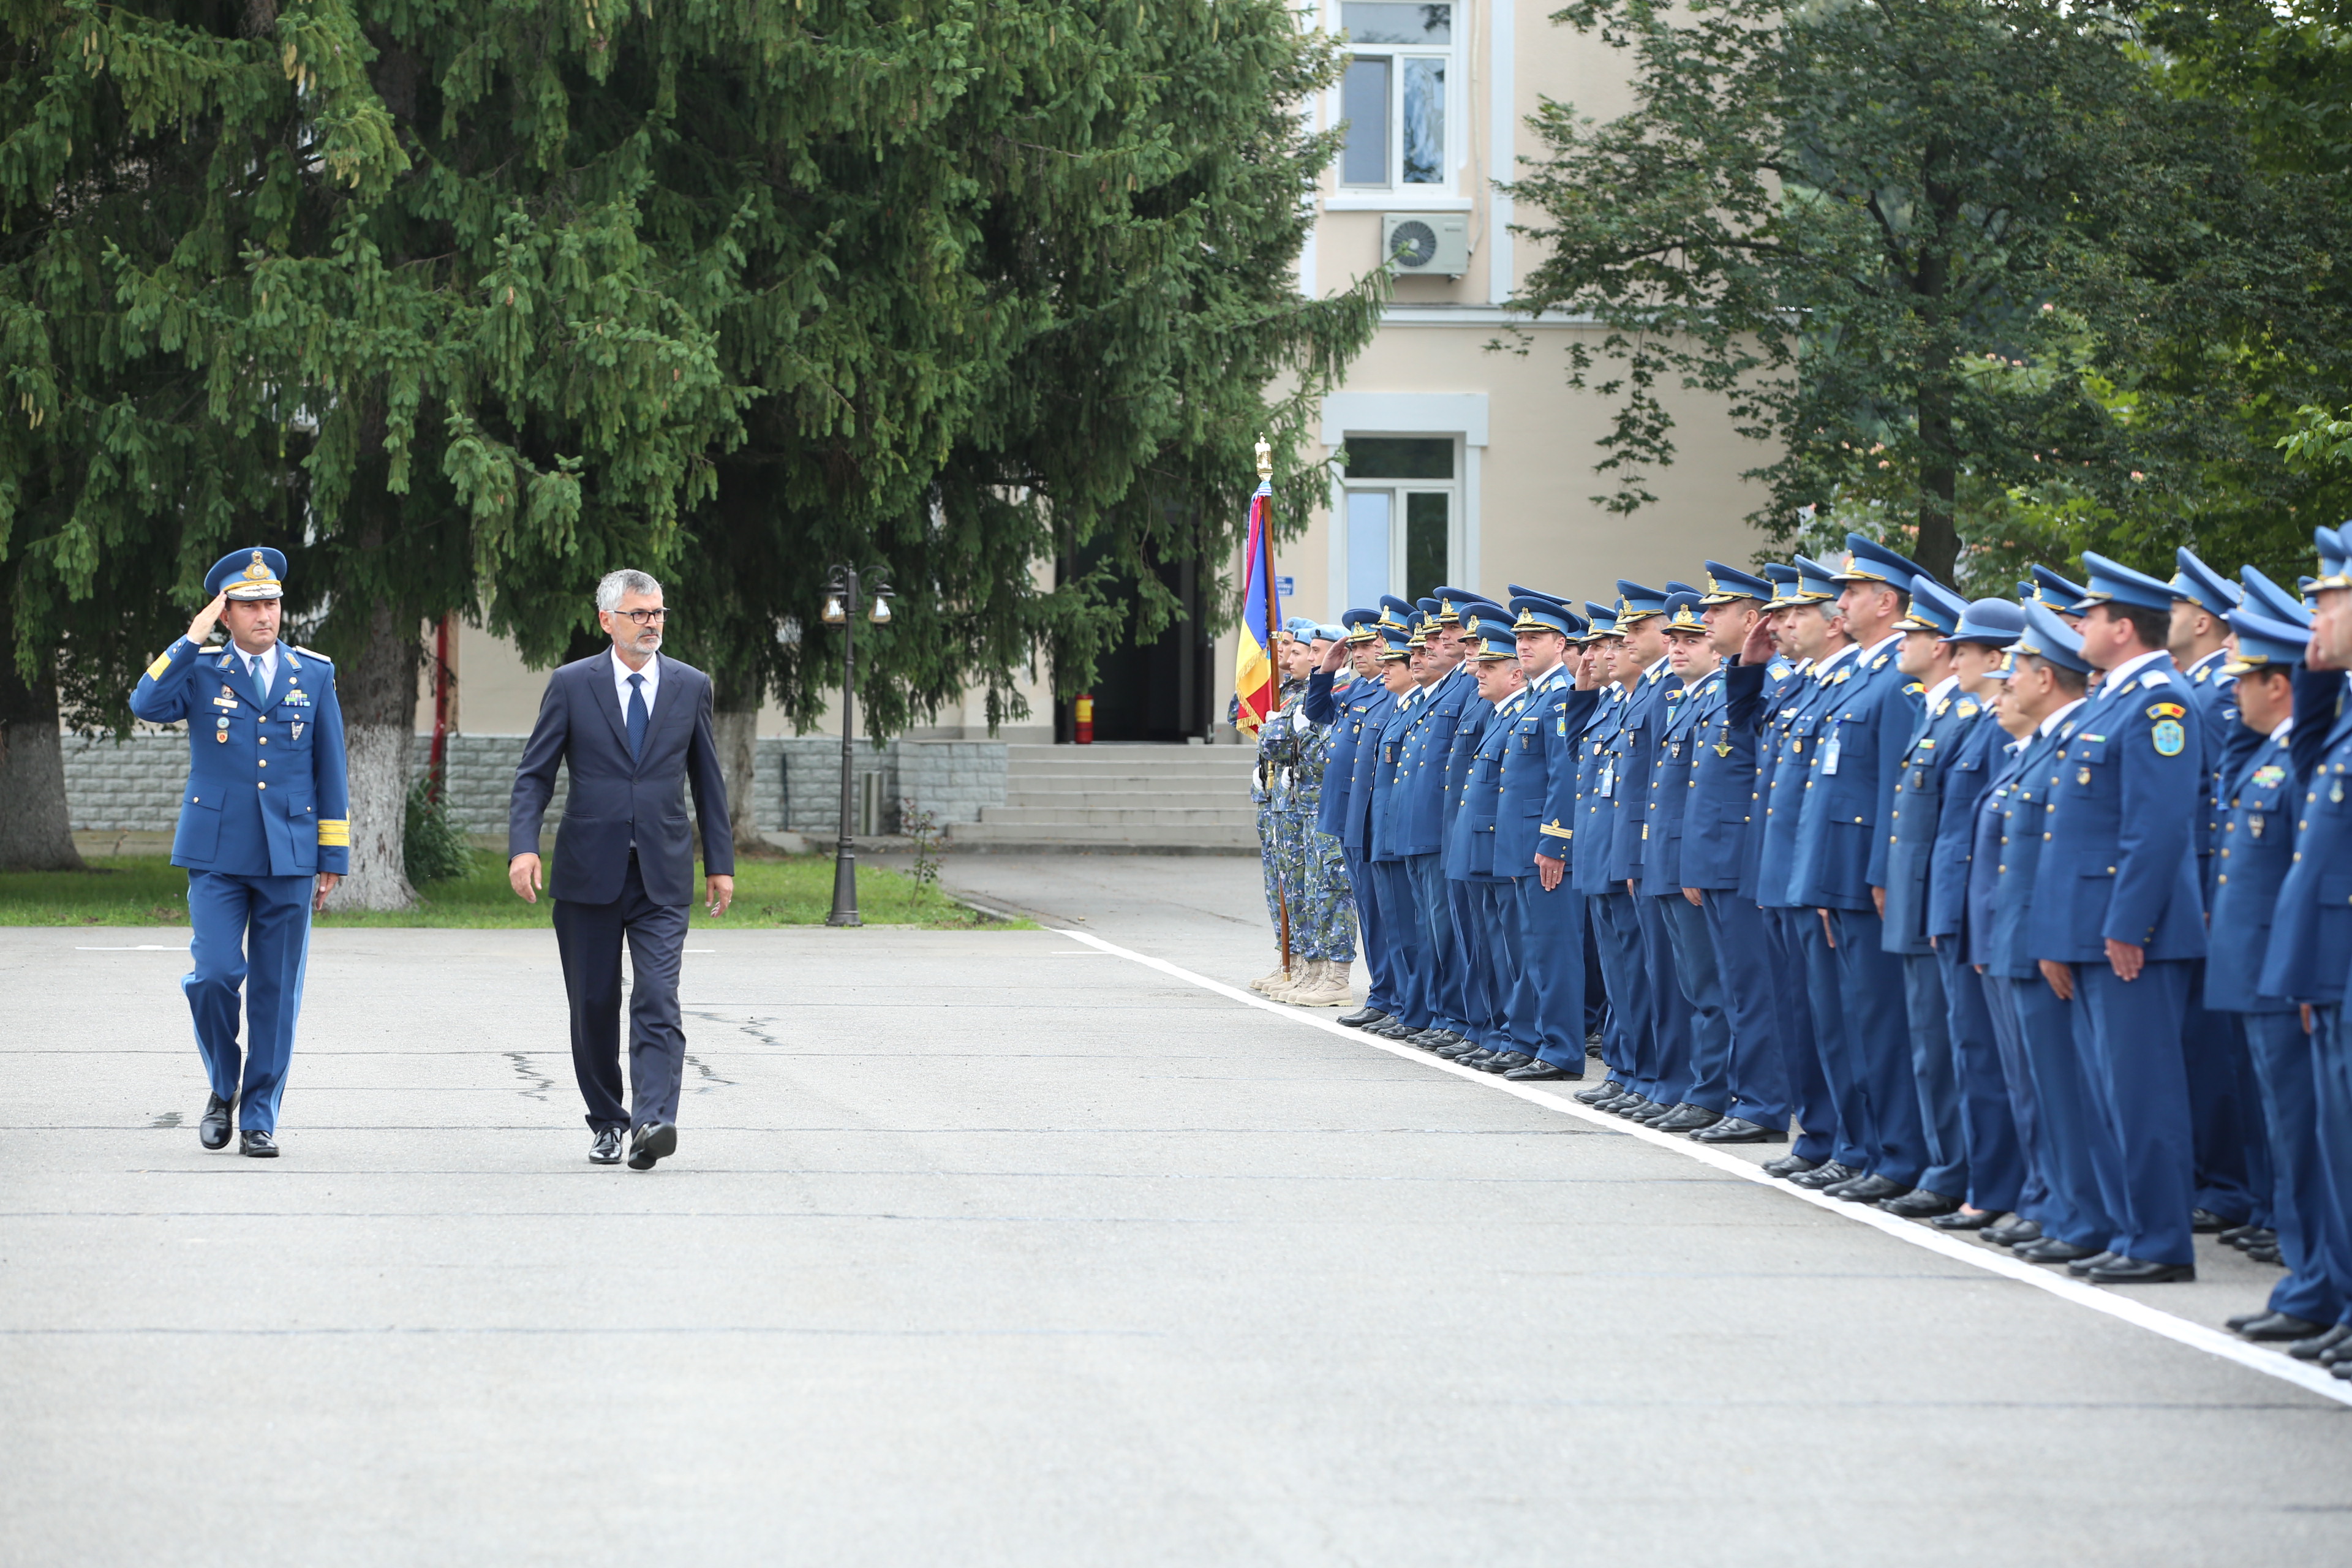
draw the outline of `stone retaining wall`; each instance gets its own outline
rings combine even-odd
[[[982,806],[1003,804],[1007,752],[1000,741],[901,741],[877,747],[861,740],[854,752],[856,811],[877,790],[878,821],[856,823],[857,831],[886,834],[899,832],[902,801],[931,814],[939,826],[978,821]],[[74,828],[86,831],[169,831],[174,826],[188,773],[189,749],[183,732],[138,733],[122,741],[64,737],[67,794]],[[757,741],[753,812],[761,829],[829,837],[839,830],[839,740],[794,736]],[[514,773],[525,736],[452,736],[447,755],[447,787],[452,816],[470,833],[504,834]],[[411,766],[421,777],[429,759],[430,739],[417,737]],[[568,782],[560,771],[549,824],[560,818]]]

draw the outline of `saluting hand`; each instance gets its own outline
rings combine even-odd
[[[1769,662],[1774,651],[1774,644],[1766,617],[1759,616],[1751,626],[1743,643],[1738,660],[1741,665],[1761,665]]]
[[[192,620],[186,635],[189,641],[201,646],[210,635],[225,608],[226,601],[225,590],[217,595]]]

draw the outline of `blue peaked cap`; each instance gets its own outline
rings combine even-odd
[[[2084,588],[2046,567],[2035,563],[2030,569],[2031,583],[2019,584],[2021,599],[2038,599],[2063,608],[2072,605],[2083,596]]]
[[[2011,649],[2016,655],[2039,657],[2048,663],[2088,676],[2093,668],[2082,654],[2083,639],[2049,604],[2037,600],[2023,605],[2024,627]]]
[[[1588,629],[1581,641],[1595,641],[1618,634],[1617,619],[1614,605],[1585,601],[1585,606],[1589,616]]]
[[[1775,591],[1772,584],[1764,578],[1711,560],[1705,563],[1708,591],[1700,599],[1702,605],[1715,605],[1732,602],[1742,597],[1752,598],[1761,603],[1772,599]],[[1790,569],[1790,581],[1795,576]]]
[[[1665,593],[1630,581],[1617,579],[1618,605],[1617,622],[1621,628],[1641,619],[1664,614]]]
[[[1916,580],[1929,575],[1915,563],[1882,543],[1857,533],[1849,532],[1846,541],[1850,560],[1844,571],[1832,575],[1837,584],[1882,583],[1906,593],[1911,592]]]
[[[1965,608],[1957,627],[1942,640],[1946,642],[1967,641],[2004,647],[2014,642],[2023,626],[2024,616],[2019,605],[2007,600],[1988,597],[1970,602]]]
[[[1906,614],[1896,622],[1896,629],[1927,631],[1948,637],[1956,631],[1968,606],[1966,601],[1927,574],[1922,574],[1914,579],[1911,603]]]
[[[2252,670],[2274,668],[2293,668],[2302,665],[2310,634],[2309,627],[2277,619],[2248,608],[2239,608],[2225,616],[2237,637],[2237,654],[2223,668],[2223,673],[2239,677]]]
[[[1378,634],[1375,628],[1379,620],[1379,610],[1366,608],[1351,608],[1342,613],[1341,623],[1348,632],[1348,641],[1362,645],[1378,639]]]
[[[2170,584],[2093,552],[2084,552],[2083,559],[2089,580],[2088,587],[2078,601],[2067,608],[2078,616],[2099,605],[2114,604],[2168,612],[2174,599]]]
[[[281,598],[287,562],[283,552],[268,547],[245,547],[225,555],[207,571],[203,586],[208,598],[226,592],[232,600],[247,601]]]
[[[2175,598],[2192,603],[2217,617],[2224,617],[2240,605],[2240,591],[2184,546],[2176,550],[2176,563],[2178,570],[2169,585]]]
[[[1696,590],[1685,589],[1670,593],[1664,600],[1665,629],[1668,633],[1695,632],[1704,634],[1706,629],[1703,617],[1701,597]]]
[[[2241,576],[2245,587],[2244,598],[2241,607],[2269,618],[2309,627],[2312,614],[2298,595],[2289,592],[2252,566],[2242,567]]]
[[[1521,594],[1512,599],[1508,607],[1517,616],[1513,624],[1515,633],[1549,629],[1567,637],[1577,635],[1571,626],[1572,617],[1558,602],[1547,596]]]
[[[1793,597],[1794,602],[1802,603],[1835,600],[1841,591],[1835,574],[1827,566],[1808,557],[1798,555],[1792,561],[1798,574],[1798,592]]]
[[[2325,589],[2352,587],[2352,565],[2347,564],[2347,543],[2344,530],[2352,527],[2352,522],[2335,528],[2321,527],[2315,530],[2315,542],[2319,559],[2319,572],[2311,585],[2315,589]]]

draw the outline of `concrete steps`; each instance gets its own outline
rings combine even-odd
[[[1114,744],[1087,746],[1008,744],[1004,805],[982,807],[979,823],[956,826],[950,840],[955,848],[986,850],[1079,849],[1171,853],[1255,853],[1258,847],[1248,783],[1255,754],[1252,747]]]

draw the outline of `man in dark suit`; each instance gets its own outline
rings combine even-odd
[[[633,1128],[628,1164],[642,1171],[674,1152],[685,1041],[677,994],[691,900],[694,842],[681,787],[690,787],[700,826],[708,909],[721,915],[733,897],[732,845],[725,784],[714,737],[712,684],[702,672],[659,654],[666,617],[661,585],[646,574],[624,569],[604,576],[595,593],[600,624],[614,642],[611,650],[560,668],[552,677],[518,770],[509,811],[509,880],[518,895],[535,904],[541,883],[539,836],[560,763],[569,763],[570,791],[557,841],[551,897],[569,1000],[574,1068],[594,1137],[589,1159],[606,1165],[620,1161],[622,1128]],[[629,941],[635,978],[630,1005],[632,1109],[624,1109],[618,1056],[621,942]]]

